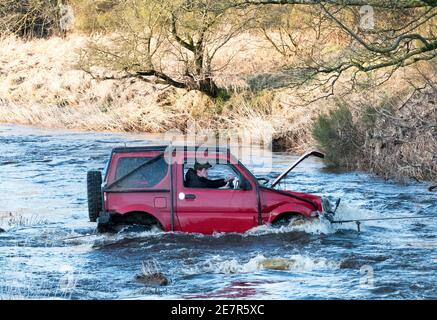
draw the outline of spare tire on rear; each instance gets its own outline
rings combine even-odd
[[[102,182],[102,175],[100,171],[87,171],[87,186],[88,202],[88,206],[89,218],[91,222],[96,222],[97,219],[103,207],[102,198],[102,192],[101,188]]]

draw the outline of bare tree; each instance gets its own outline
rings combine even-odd
[[[220,91],[213,77],[222,66],[217,66],[214,60],[218,51],[234,37],[252,27],[255,20],[259,29],[275,49],[284,56],[299,62],[298,67],[305,70],[305,76],[293,85],[302,85],[310,81],[317,86],[331,88],[323,97],[334,95],[334,88],[342,74],[349,74],[352,88],[361,74],[383,69],[387,79],[398,69],[418,62],[435,58],[437,45],[435,26],[437,12],[436,1],[402,0],[368,1],[356,0],[283,0],[279,1],[207,0],[179,0],[175,1],[141,0],[120,0],[114,11],[117,16],[116,34],[109,43],[94,41],[82,55],[82,67],[88,72],[97,77],[110,79],[135,77],[147,81],[161,81],[176,87],[199,90],[215,98]],[[374,5],[375,25],[363,28],[362,5]],[[95,66],[103,66],[113,73],[102,76],[95,72]],[[308,21],[302,21],[301,16],[311,17]],[[287,68],[296,68],[295,63]],[[270,14],[268,10],[277,9]]]
[[[422,60],[432,60],[437,54],[437,35],[433,33],[432,25],[436,22],[437,8],[433,7],[429,8],[413,9],[409,9],[408,14],[403,16],[397,13],[398,18],[403,18],[399,22],[388,27],[375,28],[369,32],[364,32],[357,27],[353,28],[349,26],[336,16],[329,8],[324,5],[320,5],[323,12],[337,24],[339,28],[349,36],[360,48],[364,49],[362,53],[355,49],[354,59],[348,59],[348,61],[343,61],[332,67],[324,68],[320,68],[320,71],[325,72],[335,71],[340,72],[354,67],[361,71],[365,72],[393,66],[398,67],[407,66]]]
[[[218,51],[226,45],[231,39],[249,28],[253,9],[241,8],[235,8],[229,1],[195,0],[163,1],[153,0],[122,0],[114,12],[118,15],[117,32],[107,44],[101,41],[93,41],[82,54],[81,65],[83,69],[96,77],[106,79],[137,78],[147,81],[160,81],[176,87],[199,90],[212,97],[216,97],[220,90],[214,81],[214,72],[222,66],[215,66],[213,61]],[[116,73],[102,76],[95,72],[95,66],[102,66]]]
[[[387,81],[397,69],[411,65],[421,61],[428,61],[434,59],[437,55],[437,39],[435,26],[437,21],[437,1],[433,0],[425,1],[393,1],[329,0],[325,1],[317,0],[297,0],[261,1],[240,1],[236,5],[274,8],[279,7],[288,8],[288,18],[273,28],[261,28],[266,38],[278,52],[287,57],[300,58],[307,72],[307,76],[301,81],[293,85],[299,86],[310,81],[320,87],[330,87],[330,91],[321,97],[326,97],[334,94],[335,85],[343,74],[349,74],[351,86],[355,86],[360,74],[369,73],[373,71],[380,71],[386,74],[380,82]],[[335,27],[336,33],[343,35],[343,39],[336,43],[336,50],[325,50],[333,45],[329,35]],[[288,20],[291,16],[308,15],[312,17],[309,23],[302,22],[290,24]],[[312,37],[310,41],[302,41],[302,34]],[[365,21],[369,16],[372,21]],[[297,67],[290,64],[289,68]]]

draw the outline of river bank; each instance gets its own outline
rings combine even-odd
[[[378,88],[366,89],[348,95],[340,89],[331,97],[303,104],[300,94],[308,89],[275,88],[275,83],[284,77],[280,71],[285,61],[273,50],[265,46],[265,40],[246,33],[229,43],[224,55],[229,55],[232,49],[246,53],[233,59],[215,80],[218,84],[229,89],[232,94],[228,97],[213,99],[196,91],[174,88],[157,82],[153,83],[136,80],[97,80],[78,68],[77,64],[81,49],[86,45],[90,37],[78,34],[71,34],[65,39],[56,37],[26,41],[13,37],[0,38],[0,123],[10,123],[32,125],[48,128],[61,128],[90,131],[153,133],[162,133],[176,129],[184,133],[191,124],[197,130],[208,129],[225,132],[232,129],[258,136],[262,140],[271,141],[275,150],[286,150],[299,153],[311,148],[319,148],[321,144],[313,138],[313,125],[318,116],[335,109],[339,99],[347,99],[354,119],[362,119],[363,103],[376,109],[389,97],[398,97],[393,106],[395,113],[376,119],[375,131],[362,133],[365,146],[364,151],[351,167],[373,172],[386,178],[436,180],[435,163],[436,145],[434,137],[436,116],[436,106],[433,102],[433,93],[417,97],[414,102],[402,107],[408,97],[405,93],[408,83],[416,79],[422,70],[397,73]],[[407,123],[409,134],[399,130],[399,121],[391,121],[399,118],[414,119]],[[384,140],[386,128],[391,128],[389,148]],[[423,116],[428,119],[427,124],[417,131]],[[404,144],[399,141],[407,141],[409,156],[405,156]],[[405,167],[412,165],[415,170],[398,170],[401,166]],[[431,84],[435,77],[431,68],[429,72]],[[396,154],[396,159],[387,156]]]

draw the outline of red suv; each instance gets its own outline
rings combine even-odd
[[[87,176],[89,216],[92,222],[98,221],[98,230],[106,230],[112,226],[122,224],[139,224],[147,226],[157,226],[165,231],[177,231],[210,234],[217,232],[244,232],[254,227],[265,224],[281,224],[296,216],[308,218],[323,215],[331,220],[339,201],[334,206],[327,199],[314,195],[275,189],[281,180],[301,161],[310,156],[324,157],[321,153],[315,151],[307,153],[272,182],[264,178],[257,178],[225,148],[174,147],[164,146],[146,146],[144,147],[123,147],[113,149],[102,180],[101,171],[89,171]],[[213,178],[231,175],[234,179],[221,188],[195,188],[188,186],[185,179],[187,171],[196,163],[207,163],[211,165],[209,176]]]

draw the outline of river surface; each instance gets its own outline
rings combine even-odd
[[[208,298],[267,299],[437,299],[437,219],[376,221],[363,223],[359,234],[354,224],[330,225],[321,219],[277,229],[263,225],[244,234],[217,234],[210,236],[153,231],[123,230],[116,234],[95,234],[95,223],[87,222],[86,171],[104,168],[111,148],[124,145],[142,145],[158,142],[152,137],[138,135],[73,132],[0,124],[0,227],[6,231],[0,234],[0,299],[28,298],[33,299],[185,299]],[[426,183],[401,184],[386,181],[358,172],[339,173],[326,170],[319,159],[309,159],[298,167],[286,180],[287,189],[342,198],[342,203],[337,213],[338,218],[368,218],[436,215],[437,193],[428,192]],[[147,272],[160,271],[171,281],[167,286],[144,285],[134,279],[143,269]],[[287,153],[274,153],[272,177],[277,175],[298,157]],[[247,165],[257,175],[265,174],[263,167]],[[276,270],[270,266],[285,265]]]

